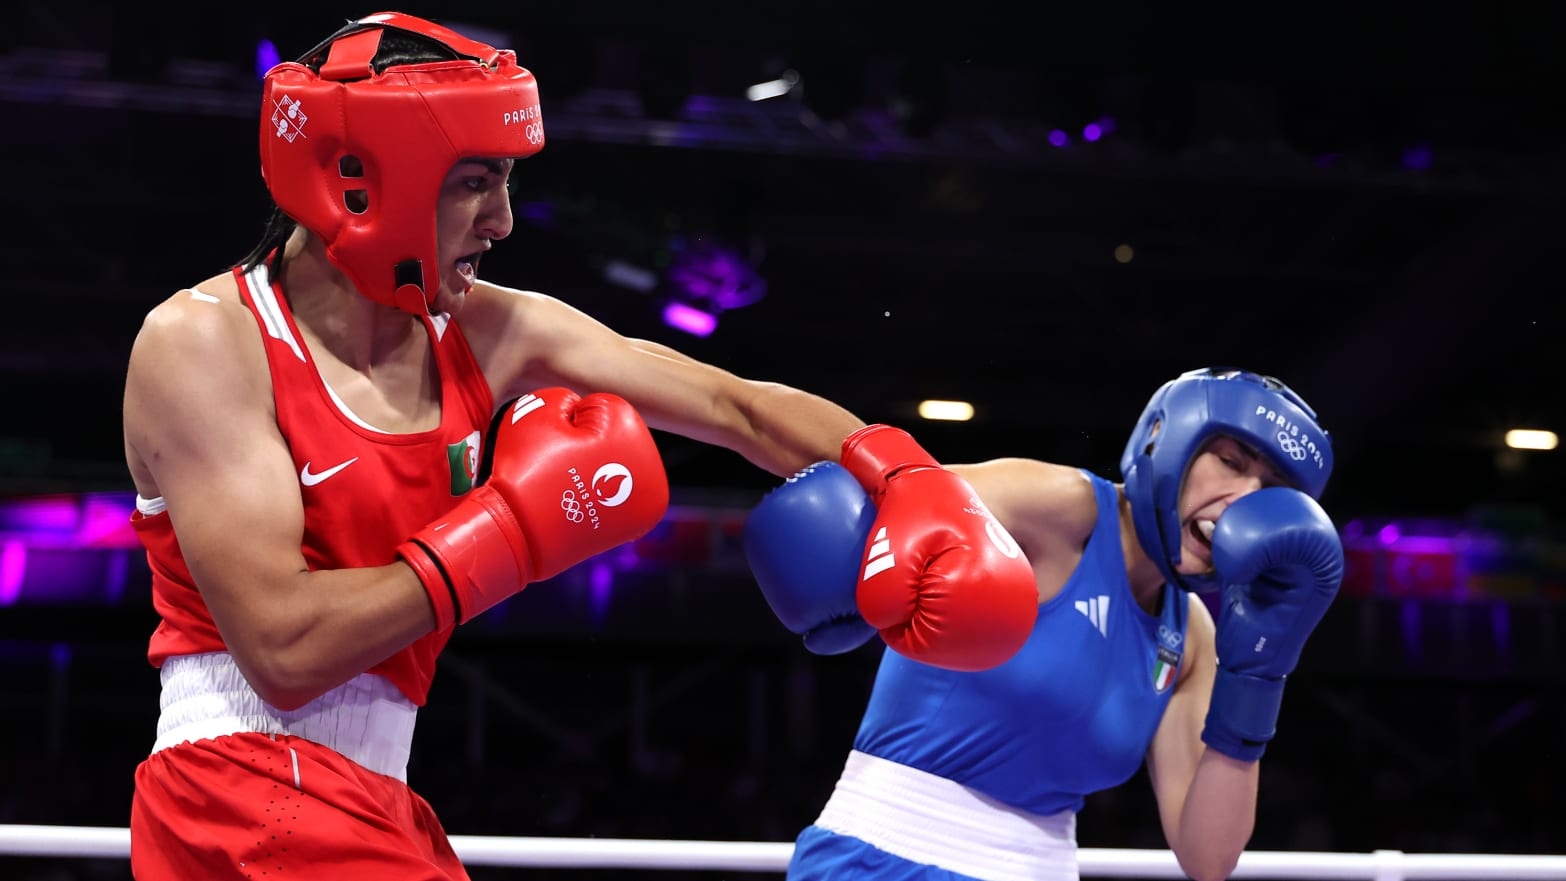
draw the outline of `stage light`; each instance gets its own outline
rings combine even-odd
[[[658,276],[654,271],[616,259],[611,259],[604,266],[602,271],[604,279],[619,286],[643,293],[649,293],[656,289],[658,282]]]
[[[746,96],[748,100],[755,102],[783,96],[793,92],[798,85],[800,80],[799,74],[795,70],[789,69],[776,79],[751,85],[746,89]]]
[[[1505,444],[1512,449],[1545,451],[1557,449],[1558,444],[1558,437],[1556,433],[1548,430],[1518,429],[1513,429],[1506,432],[1505,437]]]
[[[280,53],[275,44],[270,39],[262,39],[257,43],[255,58],[255,68],[258,79],[264,79],[266,74],[281,61]]]
[[[754,304],[765,296],[767,287],[765,281],[756,271],[748,259],[734,249],[717,245],[709,237],[698,241],[670,243],[674,253],[665,274],[668,284],[687,300],[714,313]]]
[[[725,311],[753,304],[766,296],[767,285],[747,258],[736,250],[716,244],[710,237],[702,236],[693,241],[681,238],[670,243],[672,255],[662,278],[669,299],[662,312],[665,323],[689,333],[705,337],[715,330],[718,315]]]
[[[27,547],[19,540],[9,540],[0,545],[0,606],[10,606],[15,605],[20,594],[26,566]]]
[[[974,415],[974,407],[969,402],[933,399],[927,399],[918,404],[918,413],[921,418],[936,421],[970,421]]]
[[[704,337],[709,336],[716,328],[717,316],[690,305],[676,301],[670,301],[664,308],[662,317],[665,323],[672,327],[697,336]]]

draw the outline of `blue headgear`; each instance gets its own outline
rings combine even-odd
[[[1216,590],[1219,586],[1215,577],[1177,573],[1182,535],[1178,506],[1179,495],[1189,463],[1203,443],[1213,435],[1224,434],[1249,445],[1268,458],[1295,488],[1318,500],[1334,467],[1331,441],[1312,410],[1295,392],[1273,377],[1231,368],[1214,367],[1189,371],[1168,382],[1154,394],[1138,420],[1119,463],[1139,544],[1171,584],[1198,591]]]

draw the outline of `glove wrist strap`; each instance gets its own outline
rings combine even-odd
[[[1202,738],[1208,746],[1228,756],[1244,761],[1256,761],[1262,756],[1268,741],[1274,738],[1286,677],[1266,678],[1230,671],[1220,666],[1216,675]]]
[[[869,493],[878,497],[885,488],[886,481],[897,472],[911,466],[936,466],[938,462],[904,430],[886,424],[872,424],[853,432],[843,442],[841,453],[842,464]]]
[[[438,630],[456,623],[464,623],[520,590],[534,579],[533,566],[519,525],[503,500],[491,488],[480,486],[468,494],[449,512],[422,528],[396,549],[419,575],[435,609]]]

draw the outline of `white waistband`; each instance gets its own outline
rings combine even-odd
[[[247,732],[294,735],[326,746],[367,769],[405,782],[417,707],[385,677],[364,673],[293,710],[285,711],[266,703],[254,692],[228,653],[211,653],[167,658],[161,668],[161,710],[153,753],[185,742]]]
[[[814,825],[839,834],[852,836],[895,856],[990,881],[1079,881],[1077,859],[1075,811],[1067,810],[1046,816],[1021,811],[946,778],[857,751],[850,752],[842,775]]]

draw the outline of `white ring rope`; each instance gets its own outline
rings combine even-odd
[[[793,849],[793,843],[479,836],[452,835],[450,841],[466,865],[599,869],[684,870],[783,873]],[[1233,879],[1364,879],[1382,881],[1566,881],[1566,856],[1411,853],[1380,849],[1372,853],[1250,851],[1242,855]],[[0,825],[0,856],[129,858],[130,841],[128,828],[31,825]],[[1184,878],[1170,851],[1084,848],[1078,852],[1082,877]]]

